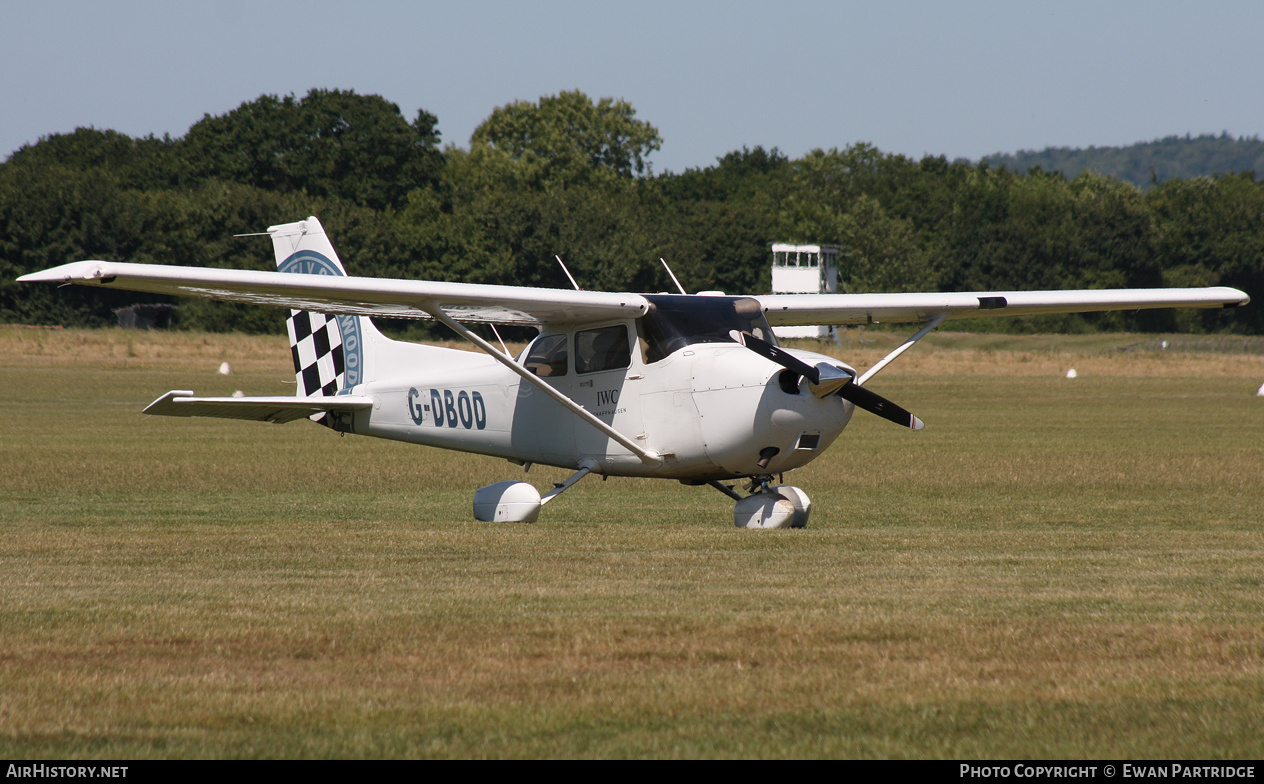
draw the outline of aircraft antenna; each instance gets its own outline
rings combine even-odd
[[[582,290],[573,277],[560,257],[560,255],[555,254],[555,258],[570,281],[577,292],[578,291]]]
[[[687,295],[687,293],[674,274],[664,259],[660,257],[660,261],[678,290],[683,295]]]

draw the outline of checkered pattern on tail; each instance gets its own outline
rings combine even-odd
[[[345,358],[341,332],[337,319],[320,313],[290,310],[287,324],[296,375],[298,394],[302,396],[333,396],[346,385]]]

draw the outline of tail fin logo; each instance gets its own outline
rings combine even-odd
[[[358,317],[347,315],[331,316],[316,312],[291,310],[287,324],[299,392],[302,396],[333,396],[361,383],[364,367],[363,338]],[[346,276],[338,263],[315,251],[302,250],[291,255],[278,265],[278,272]]]

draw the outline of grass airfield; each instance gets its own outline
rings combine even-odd
[[[4,389],[0,494],[0,758],[273,757],[654,757],[1259,758],[1264,755],[1264,478],[1264,354],[1215,351],[1115,350],[1148,345],[1151,336],[931,336],[874,379],[872,388],[926,419],[927,430],[913,434],[862,412],[826,456],[790,476],[815,502],[807,530],[736,531],[729,501],[711,489],[632,479],[584,479],[528,526],[474,523],[469,504],[477,486],[523,474],[505,461],[335,434],[317,426],[145,418],[138,411],[169,388],[208,394],[291,394],[293,377],[284,338],[0,328],[0,385]],[[900,334],[852,332],[839,355],[863,369],[903,338]],[[568,472],[536,467],[526,478],[543,486]]]

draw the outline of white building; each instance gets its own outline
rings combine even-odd
[[[771,246],[773,254],[772,277],[772,293],[836,293],[838,281],[838,245],[797,245],[781,243],[775,243]],[[778,338],[829,338],[833,336],[835,328],[831,326],[807,326],[803,327],[776,327],[774,332]]]

